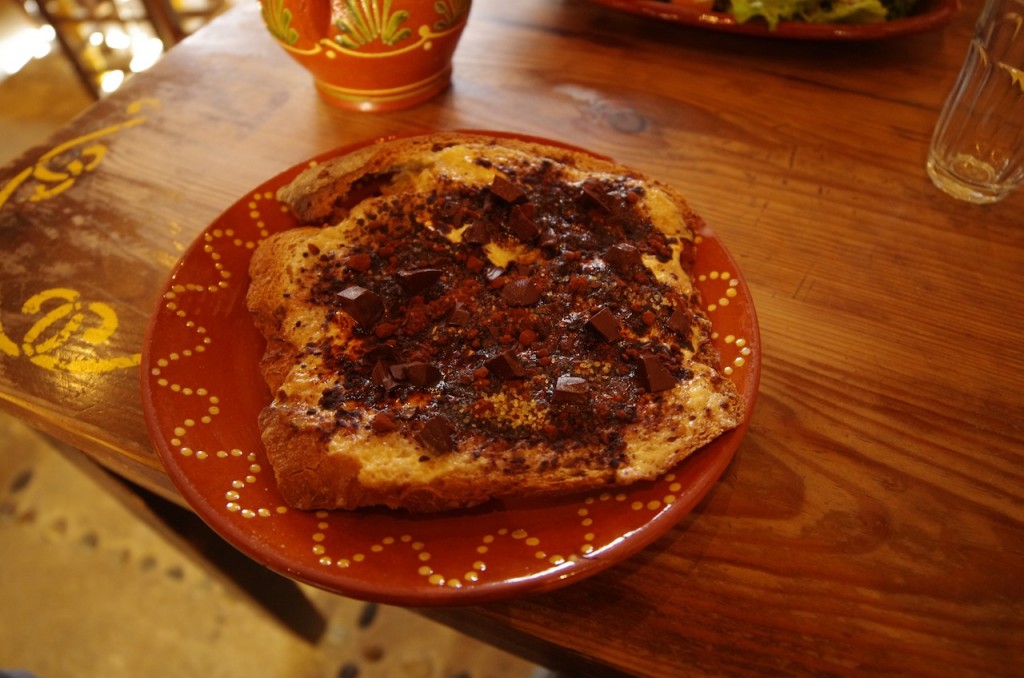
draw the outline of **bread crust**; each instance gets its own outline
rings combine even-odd
[[[252,257],[247,304],[268,345],[259,369],[275,397],[258,419],[263,441],[284,501],[299,509],[347,509],[381,505],[420,513],[474,506],[495,498],[558,493],[651,480],[738,423],[742,406],[732,383],[719,373],[709,325],[688,276],[699,219],[679,193],[632,170],[572,149],[485,135],[446,133],[380,143],[309,169],[277,193],[303,223],[316,224],[279,233],[263,241]],[[576,265],[570,245],[547,246],[541,233],[517,231],[512,212],[529,203],[532,219],[547,218],[544,192],[570,192],[585,208],[574,208],[573,219],[613,212],[629,228],[642,224],[645,239],[627,242],[627,264],[618,263],[606,242],[589,254],[590,273],[559,278],[557,271]],[[660,302],[658,321],[641,314],[622,322],[621,337],[610,339],[579,315],[588,293],[567,293],[559,286],[588,285],[613,300],[619,284],[637,299]],[[442,363],[417,362],[443,374],[440,383],[405,384],[406,355],[373,362],[365,357],[385,345],[404,354],[418,354],[428,332],[438,336],[431,351]],[[382,290],[383,319],[359,318],[365,311],[340,311],[335,301],[360,283]],[[430,260],[417,247],[448,261],[425,290],[403,293],[392,281],[432,267],[408,268]],[[478,303],[496,322],[476,318],[476,347],[457,352],[452,346],[472,334],[451,322],[457,306]],[[615,396],[635,401],[620,407],[595,389],[582,404],[568,387],[559,391],[559,370],[592,388],[619,389]],[[478,338],[505,315],[530,326],[517,337]],[[475,220],[491,223],[491,239],[482,244],[463,240]],[[505,293],[525,281],[549,285],[534,300]],[[565,431],[603,412],[612,419],[593,422],[600,433]],[[686,332],[666,320],[668,312],[686,305]],[[591,235],[576,223],[565,225],[575,247]],[[557,302],[569,309],[563,319],[543,315],[540,307]],[[372,263],[372,271],[352,271],[356,255]],[[438,315],[428,329],[416,329],[422,313]],[[604,302],[624,319],[627,302]],[[654,374],[667,366],[671,376],[660,386]],[[570,356],[558,354],[558,343],[576,346]],[[451,266],[471,267],[485,258],[473,276]],[[574,322],[571,336],[553,326]],[[603,366],[583,349],[616,364]],[[532,175],[557,177],[533,185]],[[465,220],[459,200],[471,205]]]

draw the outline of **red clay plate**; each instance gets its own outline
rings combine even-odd
[[[700,233],[695,274],[713,324],[725,371],[736,383],[746,403],[743,424],[702,449],[660,480],[623,488],[554,499],[495,503],[472,510],[425,516],[383,510],[303,512],[286,507],[279,495],[256,426],[257,414],[271,398],[257,367],[265,346],[244,305],[250,256],[262,238],[296,225],[289,211],[275,199],[275,191],[311,163],[304,163],[270,179],[239,200],[201,233],[174,269],[148,327],[143,353],[142,396],[149,433],[172,481],[195,511],[221,536],[255,560],[287,576],[349,597],[400,605],[448,605],[490,602],[521,594],[551,590],[596,573],[644,548],[691,511],[719,478],[742,440],[756,398],[760,369],[758,325],[749,292],[735,261],[709,229]],[[323,155],[320,159],[355,150],[352,145]]]
[[[712,11],[712,0],[672,0],[668,2],[656,0],[590,0],[593,2],[620,10],[669,22],[727,32],[776,38],[812,40],[861,41],[877,40],[905,36],[935,30],[948,23],[960,8],[960,0],[921,0],[911,16],[884,22],[861,24],[846,23],[818,24],[793,21],[781,22],[773,31],[762,21],[738,22],[730,13]]]

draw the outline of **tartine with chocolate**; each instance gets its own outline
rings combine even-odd
[[[273,398],[258,419],[263,440],[283,500],[299,509],[351,509],[377,505],[426,512],[468,507],[496,499],[623,485],[656,478],[739,422],[742,407],[733,384],[720,373],[709,322],[689,274],[699,218],[673,189],[627,168],[572,149],[488,135],[446,133],[382,142],[310,168],[277,194],[303,225],[267,238],[252,256],[248,306],[268,345],[261,368]]]

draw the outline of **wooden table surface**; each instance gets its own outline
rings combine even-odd
[[[333,147],[380,135],[432,129],[484,128],[552,137],[603,153],[679,187],[729,248],[752,290],[760,322],[763,366],[760,394],[747,436],[722,479],[689,516],[643,552],[587,580],[550,593],[478,607],[430,610],[430,616],[551,665],[652,675],[819,674],[1020,675],[1024,652],[1024,192],[986,208],[957,202],[934,189],[923,171],[930,130],[962,59],[980,2],[972,0],[941,30],[874,43],[804,42],[737,36],[654,21],[580,0],[477,0],[455,61],[454,85],[447,93],[414,110],[378,115],[343,112],[319,101],[307,76],[270,40],[251,1],[229,12],[0,173],[0,406],[149,489],[181,502],[149,443],[139,393],[143,330],[171,267],[198,233],[229,205],[273,174]]]

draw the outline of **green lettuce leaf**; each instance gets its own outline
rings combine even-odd
[[[814,23],[866,23],[886,21],[887,11],[881,0],[732,0],[731,11],[738,22],[743,23],[757,17],[763,18],[771,29],[775,28],[780,21],[796,20]]]

